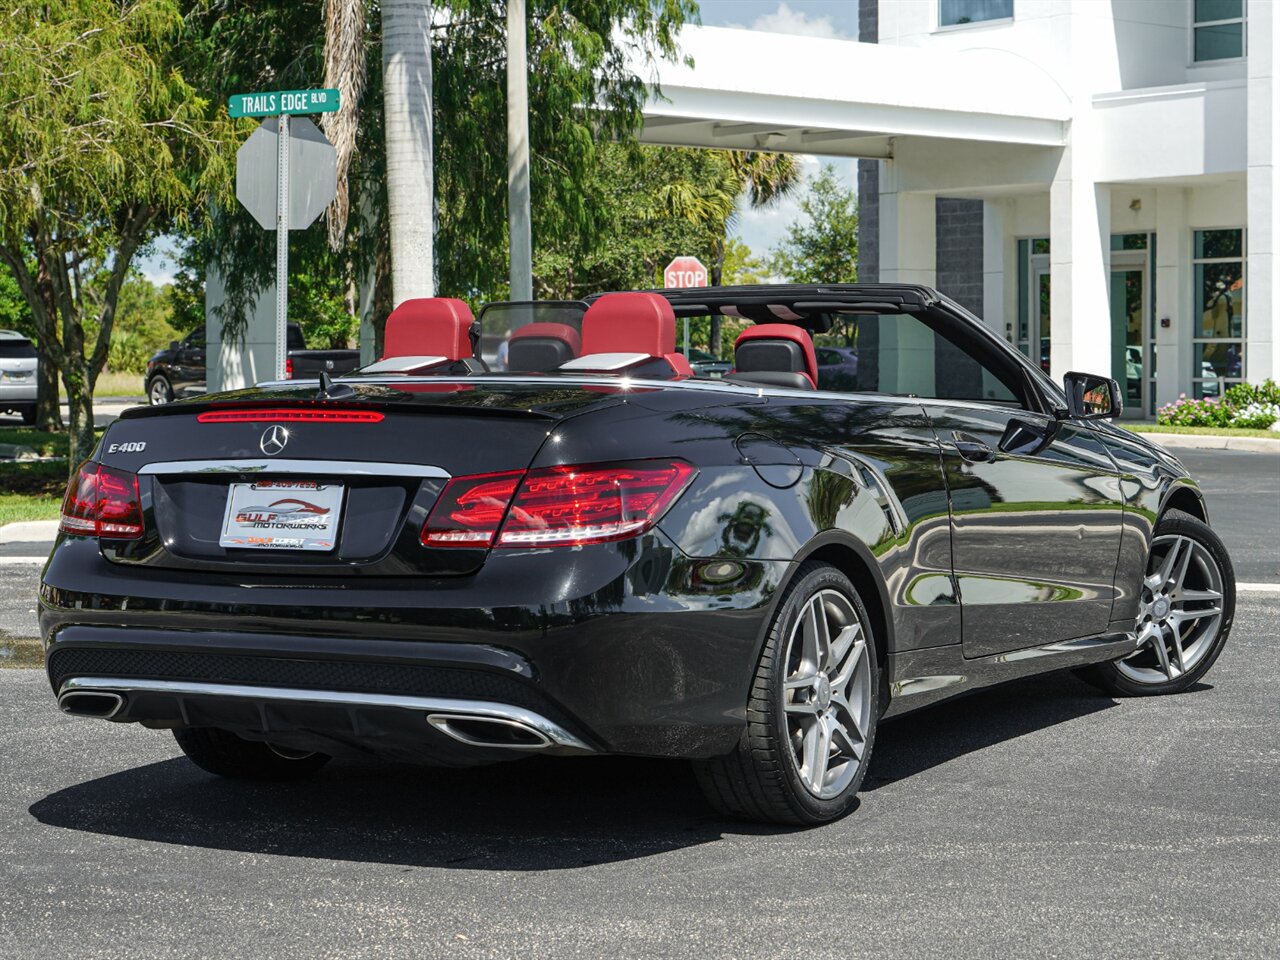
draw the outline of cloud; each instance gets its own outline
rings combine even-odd
[[[774,12],[757,17],[750,26],[752,30],[767,32],[808,36],[832,39],[851,39],[837,29],[829,16],[817,16],[811,17],[801,10],[794,9],[785,3],[780,3]]]

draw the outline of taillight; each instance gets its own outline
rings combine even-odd
[[[424,526],[421,537],[426,546],[492,547],[573,546],[631,538],[652,527],[669,505],[685,490],[697,471],[688,463],[678,460],[643,460],[582,466],[562,466],[532,470],[526,474],[510,473],[455,478],[446,486]]]
[[[144,530],[137,475],[86,460],[68,484],[61,511],[60,530],[67,533],[117,539],[137,539],[143,535]]]
[[[293,357],[286,357],[285,372],[285,379],[293,379],[294,368],[293,367]]]
[[[421,532],[420,539],[425,546],[486,548],[492,545],[517,486],[523,476],[523,471],[458,477],[449,481],[433,508]]]

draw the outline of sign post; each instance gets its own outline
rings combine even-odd
[[[680,256],[672,260],[664,270],[664,288],[695,288],[708,286],[708,271],[701,261],[692,256]],[[683,326],[684,354],[688,360],[690,348],[689,320],[686,316]]]
[[[288,230],[309,227],[336,195],[336,152],[310,120],[300,119],[291,137],[290,115],[336,112],[341,100],[337,89],[236,94],[229,98],[228,111],[231,117],[268,117],[237,152],[237,197],[266,230],[276,229],[276,326],[275,379],[282,379],[286,376],[288,292]],[[269,143],[274,133],[274,178],[270,174]],[[298,161],[298,175],[291,180],[291,161]]]

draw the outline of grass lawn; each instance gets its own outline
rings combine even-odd
[[[18,521],[57,519],[68,479],[69,469],[66,459],[38,461],[0,461],[0,525]],[[0,427],[0,443],[18,444],[30,447],[43,456],[66,456],[68,441],[67,434],[47,433],[23,427]]]
[[[143,375],[124,372],[118,372],[104,370],[97,380],[94,393],[96,398],[101,399],[111,397],[142,397],[144,393]],[[59,380],[59,395],[62,402],[66,400],[65,390]]]
[[[1280,444],[1280,432],[1262,429],[1213,427],[1173,426],[1142,423],[1121,423],[1120,426],[1133,432],[1146,433],[1182,434],[1261,438],[1273,440]]]

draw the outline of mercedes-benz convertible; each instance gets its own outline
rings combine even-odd
[[[71,481],[41,586],[40,621],[52,691],[66,713],[172,731],[193,762],[221,776],[278,779],[310,775],[333,756],[373,756],[465,765],[543,754],[618,754],[691,759],[709,800],[728,815],[793,824],[823,823],[849,810],[866,770],[881,720],[1027,674],[1074,668],[1113,697],[1179,693],[1205,674],[1226,644],[1234,610],[1234,572],[1195,482],[1169,453],[1114,424],[1122,394],[1110,377],[1068,373],[1062,388],[959,305],[925,287],[902,285],[769,286],[604,294],[585,302],[489,305],[476,319],[457,299],[407,300],[387,320],[381,359],[346,377],[287,381],[124,412]],[[717,316],[739,328],[731,373],[695,377],[677,342],[682,320]],[[814,339],[848,361],[819,367]]]

